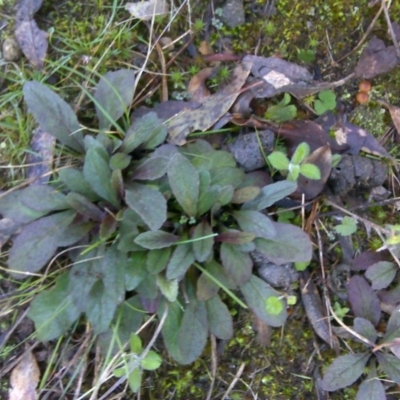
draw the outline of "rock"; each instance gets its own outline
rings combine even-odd
[[[222,12],[220,18],[225,24],[231,28],[234,28],[245,23],[245,13],[243,5],[243,0],[227,0],[225,4],[222,8]]]
[[[22,54],[22,52],[15,38],[11,37],[6,39],[5,39],[2,46],[3,59],[6,61],[13,62],[17,61],[21,58]]]
[[[260,149],[260,145],[257,136],[258,135],[265,154],[267,155],[272,152],[275,138],[273,132],[269,130],[264,130],[257,133],[254,132],[245,134],[241,134],[236,138],[232,144],[228,145],[228,150],[233,155],[240,166],[247,172],[259,169],[266,165],[266,161],[263,154]]]

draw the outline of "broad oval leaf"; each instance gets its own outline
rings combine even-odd
[[[136,183],[132,183],[126,188],[125,195],[125,200],[129,207],[137,213],[151,230],[155,231],[161,228],[167,217],[167,203],[163,195],[158,191],[146,185]]]
[[[282,311],[278,314],[269,314],[266,307],[266,303],[269,297],[279,297],[280,293],[275,290],[268,284],[254,275],[252,275],[248,282],[240,288],[245,298],[247,304],[257,317],[268,325],[275,327],[282,326],[285,322],[287,317],[286,306],[281,300],[283,304]]]
[[[256,248],[266,257],[272,262],[279,265],[292,262],[307,262],[311,260],[312,252],[312,247],[311,242],[307,234],[298,227],[293,225],[273,222],[276,231],[276,235],[270,239],[259,238],[255,240]]]
[[[366,280],[366,279],[360,276],[352,276],[347,286],[348,298],[355,316],[367,319],[375,326],[380,322],[381,313],[380,302],[376,294]]]
[[[356,317],[354,320],[354,330],[358,333],[372,342],[375,343],[375,342],[377,338],[377,332],[374,327],[370,321],[363,318]]]
[[[375,353],[377,357],[379,364],[380,368],[387,374],[387,376],[399,385],[400,383],[400,360],[396,356],[389,354],[385,353],[381,353],[379,351]]]
[[[248,232],[253,234],[257,237],[261,237],[267,239],[273,239],[276,235],[276,231],[274,223],[270,218],[258,211],[246,210],[238,211],[233,213],[233,217],[235,218],[238,223],[240,227],[244,232]]]
[[[80,125],[74,112],[70,106],[58,95],[48,88],[47,86],[35,81],[31,81],[24,84],[23,90],[25,102],[27,103],[29,111],[33,116],[42,129],[53,136],[65,145],[80,153],[84,153],[83,136]]]
[[[397,307],[392,313],[390,317],[387,325],[386,332],[383,338],[383,342],[386,343],[390,342],[399,337],[400,337],[400,309]]]
[[[54,287],[48,290],[44,290],[37,295],[32,302],[27,316],[34,321],[37,339],[41,341],[49,341],[57,338],[66,332],[80,315],[80,311],[75,307],[68,295],[68,273],[65,273],[56,279],[56,283]]]
[[[172,191],[177,201],[181,206],[184,212],[189,216],[196,216],[197,208],[197,204],[199,197],[199,174],[195,167],[190,162],[188,159],[180,154],[176,154],[171,161],[167,171],[169,183]]]
[[[176,279],[181,280],[190,266],[192,265],[195,259],[191,243],[185,243],[177,246],[175,249],[167,266],[166,273],[167,278],[171,280]]]
[[[29,186],[23,190],[24,194],[21,198],[22,204],[26,206],[35,211],[42,212],[49,212],[68,209],[70,207],[67,200],[66,201],[66,196],[50,186],[46,185],[32,185],[34,186]]]
[[[215,241],[220,242],[224,242],[230,244],[238,245],[245,244],[251,242],[255,239],[256,236],[254,234],[237,230],[229,229],[219,234],[215,239]]]
[[[128,258],[126,267],[125,272],[125,279],[124,277],[125,285],[125,289],[128,291],[134,290],[142,281],[147,275],[147,271],[146,260],[147,252],[135,252]]]
[[[372,265],[366,270],[365,275],[371,282],[371,286],[373,290],[378,290],[383,289],[390,285],[395,277],[398,270],[398,268],[394,263],[386,261],[381,261]]]
[[[162,362],[162,357],[154,351],[150,350],[142,361],[141,363],[141,367],[145,370],[153,370],[158,369]]]
[[[228,340],[232,338],[233,334],[233,325],[232,318],[228,309],[224,302],[223,303],[218,295],[216,295],[205,302],[207,310],[208,319],[209,327],[210,332],[220,339],[224,340]]]
[[[158,230],[160,231],[155,231],[145,232],[137,236],[134,241],[137,244],[143,247],[151,250],[154,249],[159,249],[172,246],[174,244],[179,240],[179,237],[170,233]]]
[[[248,209],[259,211],[269,207],[278,201],[288,196],[294,192],[297,188],[297,183],[295,182],[284,180],[286,181],[281,181],[264,186],[261,190],[261,192],[254,200],[247,202],[242,206],[242,210],[250,210]]]
[[[93,191],[105,200],[109,201],[114,206],[118,208],[119,202],[116,192],[112,186],[111,181],[111,171],[108,162],[103,158],[102,153],[98,148],[90,147],[86,153],[83,171],[85,179],[89,184]]]
[[[186,308],[179,328],[178,337],[178,347],[180,352],[182,365],[186,365],[191,363],[201,356],[202,353],[206,344],[208,333],[208,324],[206,307],[204,302],[198,301],[192,299]]]
[[[246,186],[235,191],[231,200],[231,203],[236,204],[240,204],[254,200],[259,194],[260,194],[261,190],[259,187],[255,186]]]
[[[72,168],[64,168],[59,170],[58,174],[60,179],[67,187],[70,190],[84,196],[89,200],[93,202],[100,199],[99,195],[94,192],[88,182],[86,181],[82,171],[78,169]]]
[[[225,271],[232,277],[234,281],[238,286],[242,286],[249,280],[252,275],[253,262],[249,254],[241,251],[236,248],[236,246],[227,244],[228,243],[221,243],[220,254],[221,260]]]
[[[356,400],[385,400],[387,399],[384,386],[380,380],[376,377],[372,379],[367,379],[363,381],[360,385],[356,396]]]
[[[78,213],[91,219],[94,221],[101,221],[105,213],[96,206],[96,205],[91,202],[84,196],[78,193],[70,192],[66,197],[66,199],[71,208],[75,209]]]
[[[159,273],[165,269],[169,260],[171,253],[171,247],[164,248],[151,250],[147,254],[146,265],[148,272],[154,275]]]
[[[176,299],[178,295],[178,279],[168,280],[164,275],[160,274],[159,273],[156,277],[156,283],[161,292],[168,301],[172,302],[176,301]]]
[[[327,391],[336,391],[352,384],[359,378],[364,371],[367,362],[370,356],[371,352],[365,352],[363,353],[349,354],[337,357],[329,367],[324,376],[321,384],[323,389]]]
[[[135,74],[133,70],[121,69],[117,71],[109,71],[101,77],[96,89],[94,97],[95,101],[96,113],[99,120],[99,130],[108,130],[111,125],[113,124],[125,113],[133,98],[135,83]]]
[[[166,174],[170,161],[167,157],[158,156],[160,157],[152,157],[148,159],[143,163],[138,166],[134,171],[132,175],[132,180],[154,180],[160,178]]]
[[[18,279],[22,279],[28,277],[22,272],[37,272],[45,265],[54,254],[59,246],[59,241],[62,237],[63,233],[72,222],[76,214],[74,211],[70,210],[44,217],[25,226],[15,239],[9,254],[8,265],[11,275]]]
[[[192,242],[193,250],[195,256],[197,261],[202,262],[206,261],[210,255],[213,249],[214,241],[214,237],[209,237],[213,233],[211,225],[204,219],[201,223],[196,226],[193,232],[192,238],[194,241]]]

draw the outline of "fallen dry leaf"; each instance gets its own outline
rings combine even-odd
[[[11,389],[9,395],[9,400],[34,400],[38,399],[36,388],[39,381],[40,373],[37,362],[31,351],[26,351],[18,365],[13,370],[10,379]]]
[[[205,68],[200,71],[190,79],[188,86],[187,91],[191,96],[191,101],[199,101],[197,102],[202,103],[211,95],[207,87],[205,82],[211,75],[215,70],[212,68]]]
[[[132,16],[141,20],[145,21],[152,20],[153,16],[164,15],[168,13],[169,9],[166,0],[150,0],[146,1],[142,1],[135,3],[126,3],[125,8]]]
[[[356,77],[370,79],[378,75],[386,73],[390,71],[398,65],[400,61],[397,56],[395,46],[390,46],[386,47],[385,43],[380,39],[374,36],[369,42],[367,47],[366,47],[361,55],[354,72]]]
[[[397,143],[399,143],[400,139],[400,107],[393,106],[382,100],[378,100],[378,102],[388,109],[393,123],[397,132],[396,134],[395,141]]]
[[[22,0],[17,3],[17,7],[15,23],[15,37],[22,51],[31,64],[40,70],[43,68],[48,46],[48,33],[39,29],[33,17],[34,13],[38,11],[42,3],[42,0]]]
[[[251,65],[247,63],[242,63],[235,68],[232,75],[231,83],[215,94],[208,97],[201,106],[194,110],[186,110],[174,117],[168,127],[169,133],[169,142],[178,145],[182,145],[186,143],[186,137],[191,133],[197,131],[204,131],[211,127],[226,114],[236,99],[250,72]]]

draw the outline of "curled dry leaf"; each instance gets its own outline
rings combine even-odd
[[[212,68],[205,68],[200,71],[194,76],[190,80],[187,91],[191,96],[191,101],[197,101],[202,103],[211,95],[205,83],[206,81],[211,75],[215,70]]]
[[[185,110],[174,118],[171,122],[168,129],[169,133],[169,140],[171,144],[182,145],[186,143],[186,138],[191,132],[198,131],[203,131],[211,127],[225,115],[230,108],[237,97],[250,72],[251,65],[248,63],[244,63],[237,66],[233,72],[231,83],[215,94],[208,97],[201,106],[194,110]]]
[[[27,351],[23,356],[21,360],[11,373],[10,382],[12,388],[11,389],[9,395],[9,400],[34,400],[38,399],[36,388],[39,381],[40,373],[37,362],[31,351]]]
[[[151,20],[155,16],[164,15],[169,12],[168,5],[166,0],[150,0],[146,1],[142,1],[134,3],[126,3],[125,8],[132,16],[141,20],[146,21]]]

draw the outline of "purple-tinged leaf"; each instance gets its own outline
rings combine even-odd
[[[248,210],[249,211],[237,211],[233,213],[233,217],[235,218],[238,223],[240,227],[244,232],[248,232],[253,234],[257,237],[268,239],[273,239],[276,235],[276,231],[274,222],[268,217],[260,212]]]
[[[362,318],[356,317],[354,320],[354,324],[353,329],[358,333],[372,342],[375,343],[375,342],[377,338],[377,332],[372,324],[369,320]]]
[[[306,233],[296,226],[288,224],[275,222],[274,227],[276,231],[276,234],[274,238],[270,239],[259,238],[255,240],[256,247],[269,261],[279,265],[291,262],[307,262],[311,260],[312,252],[312,247],[310,239]]]
[[[208,328],[207,311],[204,302],[198,301],[193,298],[186,308],[179,328],[178,337],[178,348],[182,358],[180,363],[186,365],[191,363],[201,356],[207,341],[208,333]]]
[[[74,168],[65,168],[60,170],[59,170],[58,174],[60,179],[66,186],[71,192],[75,192],[86,197],[91,202],[97,201],[100,199],[99,195],[94,192],[87,181],[86,181],[82,171]]]
[[[127,131],[124,139],[123,144],[120,150],[126,153],[130,153],[131,152],[144,143],[148,142],[145,147],[148,148],[147,146],[153,144],[150,142],[154,141],[157,142],[159,137],[164,135],[164,139],[166,135],[166,128],[161,121],[157,116],[155,112],[150,112],[139,118],[134,121]]]
[[[23,90],[25,102],[27,103],[29,111],[33,116],[42,129],[58,139],[62,144],[66,145],[80,153],[84,152],[83,141],[83,136],[80,125],[74,112],[70,106],[59,96],[46,86],[36,81],[32,81],[24,84]]]
[[[379,363],[380,368],[384,371],[388,378],[391,379],[399,385],[400,385],[400,360],[395,356],[390,354],[379,352],[375,353]]]
[[[280,293],[274,289],[268,284],[254,275],[252,275],[248,282],[240,288],[245,298],[247,304],[254,313],[260,320],[273,327],[277,327],[282,326],[285,322],[287,317],[286,304],[281,300],[283,306],[282,311],[278,314],[271,314],[267,312],[266,303],[270,297],[279,297]]]
[[[94,96],[95,100],[96,113],[99,121],[99,130],[107,130],[120,118],[127,112],[127,108],[130,104],[132,100],[134,92],[135,76],[134,70],[121,69],[116,71],[110,71],[101,77]]]
[[[376,376],[375,378],[369,379],[364,380],[360,385],[356,396],[356,400],[385,400],[387,399],[384,386],[380,380]]]
[[[195,257],[193,252],[191,243],[185,243],[179,245],[175,248],[173,253],[167,266],[166,272],[166,276],[168,280],[176,279],[181,280],[189,268],[193,263],[195,261]]]
[[[386,328],[386,332],[383,338],[382,342],[385,343],[389,343],[393,341],[395,339],[400,338],[400,310],[398,306],[392,313],[390,317]]]
[[[255,239],[256,236],[254,234],[246,232],[242,232],[237,230],[229,229],[219,234],[215,239],[216,242],[222,242],[235,245],[245,244],[251,242]]]
[[[67,247],[72,245],[79,241],[83,238],[95,227],[95,223],[91,221],[79,222],[76,221],[77,218],[75,218],[74,222],[65,229],[62,234],[58,241],[59,247]]]
[[[158,306],[160,299],[160,294],[154,276],[148,273],[141,282],[136,288],[136,292],[140,295],[141,302],[145,310],[150,313],[154,313]]]
[[[150,250],[155,249],[159,249],[172,246],[174,244],[179,240],[178,236],[162,231],[152,231],[146,232],[140,234],[135,238],[134,242],[140,246]]]
[[[118,224],[118,222],[116,218],[112,215],[107,213],[101,222],[99,230],[99,236],[100,240],[105,241],[112,235],[114,234],[117,228]]]
[[[41,291],[32,302],[27,316],[34,321],[37,339],[41,341],[47,341],[58,338],[66,332],[80,315],[80,311],[76,308],[69,297],[68,286],[68,273],[64,273],[56,279],[56,283],[54,287],[48,290]]]
[[[355,257],[352,263],[351,268],[353,271],[362,271],[367,269],[368,267],[377,263],[385,260],[385,256],[384,252],[378,252],[366,251],[359,254],[359,255]]]
[[[353,384],[363,373],[367,362],[370,356],[370,352],[365,352],[363,353],[348,354],[346,355],[337,357],[329,367],[324,376],[322,382],[322,388],[327,391],[335,391]]]
[[[226,243],[222,243],[220,250],[220,256],[224,270],[232,277],[234,281],[238,286],[242,286],[249,280],[252,275],[253,262],[249,254],[239,250],[234,246]]]
[[[213,234],[211,225],[205,220],[201,221],[195,228],[192,235],[193,243],[192,241],[193,251],[197,261],[202,262],[206,261],[210,255],[213,249],[214,241],[213,237],[204,238]]]
[[[279,182],[273,183],[266,186],[261,189],[261,192],[254,200],[247,202],[242,206],[242,210],[254,210],[259,211],[265,209],[269,207],[278,201],[288,196],[294,192],[297,188],[297,183],[285,180]]]
[[[143,163],[136,168],[133,173],[131,177],[132,180],[154,180],[160,178],[166,174],[168,167],[170,163],[170,159],[160,156],[158,157],[152,157],[148,159]]]
[[[223,303],[218,295],[216,295],[205,302],[207,310],[209,328],[210,332],[220,339],[224,340],[228,340],[232,338],[233,334],[233,324],[231,315],[225,303]]]
[[[350,280],[347,286],[348,297],[353,311],[356,317],[364,318],[368,320],[375,326],[377,325],[380,319],[381,314],[380,303],[376,293],[372,289],[368,283],[363,277],[359,276],[353,276]]]
[[[25,272],[33,273],[39,271],[50,259],[54,254],[59,246],[59,241],[62,237],[63,233],[72,222],[76,213],[70,210],[44,217],[25,226],[21,231],[14,241],[9,254],[8,265],[11,275],[17,279],[22,279],[28,276],[22,273]]]
[[[368,278],[371,282],[371,286],[373,290],[378,290],[383,289],[390,285],[395,277],[398,270],[398,268],[394,263],[386,261],[381,261],[370,266],[369,266],[365,273],[366,278]]]
[[[78,193],[71,192],[66,196],[66,200],[71,208],[75,209],[78,213],[88,218],[98,222],[101,221],[104,215],[104,212],[91,202],[84,196]]]
[[[197,211],[197,204],[199,197],[199,174],[195,167],[190,162],[188,159],[180,154],[176,154],[173,158],[168,168],[168,178],[171,189],[177,201],[181,206],[184,212],[189,216],[195,216]]]
[[[116,192],[112,186],[111,181],[111,171],[107,160],[104,159],[100,150],[94,147],[90,147],[85,156],[85,160],[83,170],[83,172],[85,179],[89,184],[92,190],[105,200],[109,202],[114,206],[118,208],[119,206],[119,201]]]
[[[21,198],[22,205],[30,208],[35,211],[48,213],[54,211],[69,209],[70,207],[66,199],[66,196],[50,186],[46,185],[33,185],[22,190],[24,194]]]
[[[127,188],[125,194],[125,200],[129,207],[136,212],[149,228],[154,231],[159,230],[166,220],[167,216],[167,207],[166,200],[160,192],[148,186],[136,183],[132,183]]]
[[[254,200],[254,199],[260,194],[261,190],[259,187],[255,186],[248,186],[235,190],[235,191],[231,201],[234,204],[240,204]]]

